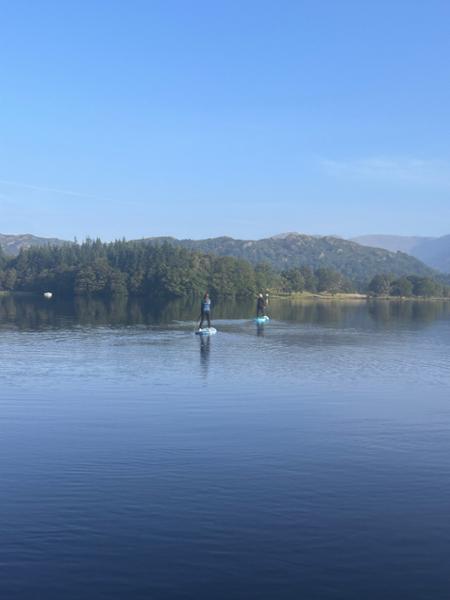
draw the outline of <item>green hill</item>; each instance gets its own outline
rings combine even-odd
[[[397,276],[408,275],[435,276],[436,272],[417,259],[402,252],[390,252],[384,249],[367,247],[354,242],[330,236],[320,237],[289,233],[258,240],[240,240],[227,237],[212,238],[201,240],[178,240],[174,238],[145,238],[144,242],[154,244],[166,242],[192,250],[223,256],[230,256],[247,260],[253,264],[267,263],[277,270],[283,270],[295,267],[308,266],[314,269],[325,267],[339,272],[359,287],[364,286],[377,274],[388,273]]]

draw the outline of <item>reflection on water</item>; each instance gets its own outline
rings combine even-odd
[[[0,326],[13,325],[20,329],[37,329],[49,327],[68,327],[72,325],[93,326],[119,326],[168,324],[177,321],[192,321],[193,328],[198,319],[199,301],[193,298],[166,301],[147,299],[131,299],[124,297],[107,300],[96,298],[77,298],[73,300],[53,299],[49,301],[43,298],[24,294],[20,295],[0,296]],[[285,299],[271,300],[270,311],[272,319],[308,324],[320,324],[330,326],[355,326],[367,324],[369,320],[381,327],[388,322],[396,326],[409,322],[419,326],[438,320],[450,312],[450,301],[388,301],[384,300],[358,301],[333,301],[327,300],[313,301],[309,300],[292,302]],[[224,299],[219,301],[213,305],[213,319],[253,319],[255,309],[253,300]],[[256,324],[257,335],[264,335],[265,325]]]
[[[199,335],[198,337],[200,341],[200,362],[202,370],[204,375],[207,376],[208,369],[210,357],[211,343],[211,337],[207,336]]]
[[[378,300],[373,300],[368,303],[369,313],[376,323],[408,321],[418,324],[423,324],[430,323],[443,317],[449,313],[450,301],[428,301],[424,300],[400,301]]]
[[[88,298],[78,297],[73,300],[67,300],[54,298],[50,301],[40,297],[28,295],[14,295],[9,296],[0,296],[0,325],[8,323],[24,329],[67,326],[72,324],[83,325],[109,325],[113,326],[128,325],[144,325],[165,324],[175,321],[187,320],[192,321],[193,325],[198,321],[199,307],[200,301],[192,298],[167,301],[152,299],[129,299],[125,297],[120,297],[109,300],[98,298]],[[238,302],[233,298],[214,305],[214,318],[233,318],[250,315],[253,305],[252,301]]]
[[[265,332],[265,326],[264,324],[256,323],[256,328],[257,336],[264,336]]]

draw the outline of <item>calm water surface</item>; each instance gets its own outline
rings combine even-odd
[[[272,321],[259,330],[251,320],[253,305],[232,303],[215,307],[214,323],[219,332],[214,338],[200,339],[192,333],[197,307],[186,301],[159,307],[124,301],[106,305],[97,301],[72,303],[0,296],[0,597],[10,600],[267,599],[369,599],[448,600],[450,591],[450,304],[435,302],[274,303],[271,310]]]

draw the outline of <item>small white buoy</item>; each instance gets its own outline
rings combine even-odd
[[[49,299],[52,298],[53,294],[50,292],[44,292],[44,294],[43,294],[45,298]]]

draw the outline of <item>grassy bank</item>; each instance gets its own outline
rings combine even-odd
[[[401,301],[450,301],[450,298],[446,297],[405,296],[372,296],[367,294],[353,293],[338,293],[334,294],[330,293],[294,292],[288,292],[272,291],[269,296],[269,298],[276,299],[283,299],[303,301],[310,300],[355,301],[353,300],[361,301],[376,300]]]
[[[425,301],[423,302],[432,301],[450,301],[450,297],[442,297],[438,296],[434,297],[420,296],[370,296],[370,295],[366,297],[369,300],[377,300],[400,301]]]
[[[324,292],[322,293],[314,293],[305,291],[303,292],[287,292],[273,291],[269,294],[269,298],[277,299],[275,298],[294,300],[365,300],[369,297],[365,294],[353,293],[339,293],[333,294]]]

